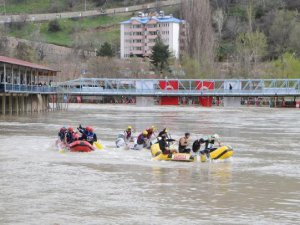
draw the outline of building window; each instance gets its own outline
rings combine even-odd
[[[133,25],[132,28],[141,28],[141,25]]]
[[[150,30],[149,35],[157,35],[157,32],[155,31],[151,31]]]
[[[142,32],[133,32],[134,37],[135,36],[139,36],[142,35]]]
[[[149,24],[148,23],[147,28],[156,28],[158,26],[155,24]]]

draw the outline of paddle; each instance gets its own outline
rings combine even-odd
[[[101,150],[103,150],[103,145],[98,141],[93,143],[94,147],[96,147],[96,149]]]
[[[58,140],[57,140],[55,144],[59,151],[59,153],[65,153],[65,150],[63,146],[62,147],[62,142]]]
[[[170,139],[166,139],[167,142],[175,142],[176,140],[171,138]]]

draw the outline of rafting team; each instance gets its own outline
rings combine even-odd
[[[85,127],[85,128],[80,125],[79,126],[77,129],[81,135],[81,136],[76,132],[75,131],[73,127],[67,127],[69,128],[63,127],[61,128],[58,134],[60,141],[66,144],[70,144],[75,141],[80,140],[84,140],[88,142],[92,145],[93,145],[93,143],[97,141],[97,137],[95,132],[94,134],[94,130],[93,128],[89,126]]]
[[[153,136],[156,138],[160,148],[163,154],[184,153],[191,153],[191,149],[195,153],[199,152],[202,155],[206,155],[209,159],[209,153],[216,149],[214,146],[215,142],[217,142],[219,146],[221,146],[220,139],[218,134],[211,135],[198,139],[193,142],[192,149],[189,148],[190,142],[190,133],[185,133],[184,137],[181,137],[178,142],[178,151],[170,146],[177,140],[171,138],[171,136],[168,132],[168,128],[165,128],[155,136],[155,132],[156,128],[153,126],[143,131],[140,135],[138,135],[136,142],[132,149],[139,150],[143,148],[149,148],[152,144],[151,140]],[[124,133],[123,137],[125,142],[125,144],[129,142],[133,142],[132,131],[132,127],[128,126]],[[199,151],[203,143],[204,145],[204,150]],[[116,141],[117,147],[120,147],[117,143]]]
[[[143,148],[148,148],[152,145],[151,138],[155,137],[163,154],[184,153],[191,153],[192,150],[195,153],[199,152],[202,155],[206,155],[209,159],[209,153],[217,148],[214,147],[215,142],[218,142],[218,145],[221,146],[220,139],[218,134],[210,135],[203,138],[198,139],[193,142],[192,149],[189,148],[190,142],[190,133],[185,133],[185,135],[179,139],[178,144],[178,151],[170,145],[177,141],[171,138],[167,128],[165,128],[155,136],[156,129],[154,125],[139,134],[132,148],[132,149],[136,150],[140,150]],[[85,127],[85,128],[80,125],[77,129],[81,135],[81,136],[76,132],[73,127],[62,127],[58,134],[60,141],[66,144],[70,144],[75,141],[80,140],[84,140],[89,142],[92,146],[94,142],[97,142],[97,137],[95,132],[93,128],[89,126]],[[132,127],[129,125],[120,138],[123,140],[124,145],[126,145],[130,142],[134,142],[134,138],[132,134]],[[205,146],[203,150],[199,151],[203,143]],[[121,146],[116,143],[117,147]]]

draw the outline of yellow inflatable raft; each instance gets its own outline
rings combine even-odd
[[[153,160],[157,160],[162,161],[160,160],[169,161],[175,161],[188,162],[192,162],[194,161],[194,157],[190,154],[182,153],[166,154],[162,154],[162,151],[161,151],[158,143],[151,145],[151,153],[153,157]]]
[[[162,154],[162,151],[161,151],[158,143],[151,145],[151,153],[154,161],[155,160],[174,161],[194,162],[193,161],[195,160],[193,156],[191,154],[181,153],[169,154],[171,155],[166,154]],[[228,158],[232,156],[234,153],[233,149],[229,146],[222,146],[211,152],[210,153],[210,159],[215,160],[223,160]],[[206,161],[206,157],[205,155],[201,155],[201,162],[205,162]]]
[[[214,160],[225,159],[226,159],[232,156],[234,153],[233,149],[229,146],[222,146],[211,152],[210,153],[210,158]]]

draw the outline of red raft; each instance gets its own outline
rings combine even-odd
[[[79,141],[75,141],[70,144],[69,145],[70,151],[73,152],[90,152],[95,150],[95,149],[89,142],[85,141],[77,140]]]

